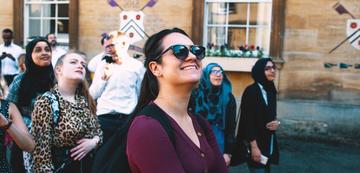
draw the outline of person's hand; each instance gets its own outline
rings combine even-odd
[[[1,56],[0,57],[1,60],[7,57],[7,53],[6,52],[2,52]]]
[[[104,67],[104,72],[102,77],[101,78],[106,81],[109,79],[112,73],[112,64],[106,64]]]
[[[97,146],[95,139],[90,139],[84,138],[78,141],[77,142],[78,145],[70,150],[71,154],[71,157],[75,160],[81,160],[83,158],[92,150]]]
[[[2,127],[8,124],[9,123],[8,119],[7,119],[3,116],[4,115],[0,113],[0,127]]]
[[[258,162],[260,162],[261,158],[261,152],[259,148],[257,147],[252,147],[251,149],[251,153],[253,161]]]
[[[266,128],[272,131],[273,131],[277,130],[278,126],[279,128],[280,122],[281,121],[275,120],[273,121],[272,121],[266,124]]]
[[[229,167],[231,160],[231,158],[230,154],[223,154],[223,157],[225,161],[227,167],[228,165]]]

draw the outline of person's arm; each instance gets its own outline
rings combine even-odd
[[[89,92],[90,94],[93,98],[95,100],[99,98],[105,89],[106,83],[107,85],[107,80],[103,79],[105,65],[101,63],[102,64],[99,64],[95,72],[93,81],[89,89]]]
[[[258,133],[258,129],[255,128],[259,127],[256,124],[256,113],[255,109],[257,109],[256,101],[255,103],[254,99],[256,99],[256,92],[255,88],[247,88],[244,92],[242,99],[241,106],[241,121],[244,121],[240,124],[246,126],[243,128],[245,132],[241,132],[246,135],[244,135],[246,140],[250,142],[252,159],[256,162],[260,162],[261,152],[257,144]]]
[[[141,170],[142,173],[185,173],[185,171],[182,167],[181,163],[178,159],[176,151],[165,130],[158,121],[149,117],[143,116],[138,116],[133,122],[130,128],[128,133],[127,144],[127,148],[126,150],[130,166],[136,169]]]
[[[52,145],[53,133],[52,125],[53,121],[52,116],[52,111],[49,99],[45,97],[41,97],[36,101],[32,115],[32,130],[31,134],[33,135],[36,144],[33,152],[33,156],[34,164],[33,164],[35,172],[51,172],[54,168],[52,161],[51,149]]]
[[[26,126],[19,111],[15,105],[11,103],[9,105],[9,113],[11,122],[8,120],[0,113],[0,121],[1,127],[8,125],[6,130],[13,139],[18,146],[23,150],[27,151],[28,152],[32,152],[35,146],[35,142],[31,135],[30,135]]]
[[[90,152],[96,148],[102,143],[103,133],[101,129],[100,130],[100,125],[97,119],[97,116],[91,115],[88,116],[92,116],[84,123],[88,123],[88,127],[91,127],[91,131],[90,129],[87,134],[83,138],[78,141],[77,142],[77,146],[72,149],[71,150],[71,157],[75,159],[73,160],[80,160]]]
[[[229,95],[230,99],[228,104],[227,106],[226,113],[225,132],[224,134],[225,138],[224,157],[228,166],[230,163],[232,150],[234,146],[235,140],[236,117],[236,101],[234,96],[230,93]]]
[[[20,83],[23,77],[23,74],[19,74],[21,75],[17,75],[14,79],[12,83],[10,84],[9,88],[9,92],[7,96],[6,95],[6,100],[8,100],[10,102],[17,104],[18,100],[18,93],[20,85]]]

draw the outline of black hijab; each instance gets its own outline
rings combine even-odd
[[[19,90],[18,99],[18,106],[27,106],[31,105],[32,101],[37,95],[45,92],[51,89],[54,85],[54,74],[51,62],[48,66],[42,67],[35,64],[32,58],[32,53],[35,47],[38,42],[45,42],[51,49],[51,46],[47,40],[43,38],[36,38],[27,44],[26,49],[25,63],[26,69],[24,76],[21,81]]]
[[[277,92],[273,81],[268,81],[265,75],[265,67],[267,63],[267,62],[271,61],[275,66],[275,63],[269,58],[260,58],[255,64],[252,69],[252,77],[254,80],[256,82],[262,85],[266,91],[271,93],[275,93]]]

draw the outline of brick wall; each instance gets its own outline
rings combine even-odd
[[[13,1],[5,0],[0,0],[0,30],[1,32],[4,28],[8,28],[13,29]],[[2,37],[0,40],[0,44],[4,43],[3,42]]]

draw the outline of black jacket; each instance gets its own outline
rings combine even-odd
[[[258,146],[262,154],[269,158],[269,163],[278,164],[279,160],[279,150],[277,141],[275,131],[271,131],[266,128],[267,123],[276,119],[276,93],[271,93],[267,92],[268,105],[266,105],[265,101],[262,95],[260,87],[257,83],[253,83],[245,89],[242,98],[240,109],[240,122],[237,135],[235,147],[240,145],[242,140],[251,141],[256,140]],[[274,134],[273,152],[270,157],[270,146],[271,134]],[[263,167],[263,165],[252,161],[250,158],[248,163],[253,167]],[[242,154],[234,152],[233,155]]]

